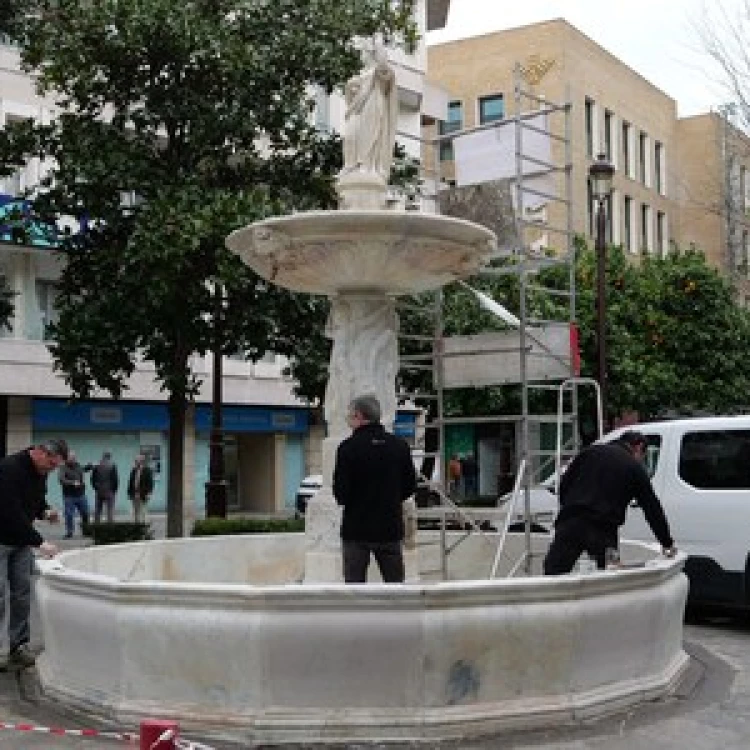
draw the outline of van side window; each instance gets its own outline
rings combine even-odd
[[[661,447],[662,439],[660,435],[654,435],[646,434],[647,446],[644,462],[648,475],[651,479],[654,476],[658,463]]]
[[[678,474],[685,482],[699,489],[750,489],[750,430],[718,430],[687,433],[682,438],[679,457]]]

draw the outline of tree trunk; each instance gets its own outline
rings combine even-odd
[[[187,401],[184,393],[171,393],[168,400],[169,418],[169,464],[167,495],[167,538],[183,537],[184,532],[183,528],[184,484],[184,460],[185,428]]]

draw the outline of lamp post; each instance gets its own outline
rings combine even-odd
[[[213,325],[214,339],[212,357],[213,361],[212,372],[212,417],[209,447],[209,480],[206,484],[205,507],[206,517],[218,517],[225,518],[227,514],[227,482],[225,477],[224,456],[224,438],[222,426],[222,387],[223,371],[222,367],[223,313],[223,288],[217,277],[213,284]]]
[[[605,203],[611,191],[614,167],[606,158],[605,154],[599,154],[596,161],[590,166],[589,171],[593,196],[597,204],[595,222],[595,246],[597,270],[596,312],[597,372],[597,379],[600,386],[602,417],[606,424],[607,406],[607,353],[606,330],[606,233],[607,217]]]

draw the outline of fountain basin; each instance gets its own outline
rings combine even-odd
[[[639,569],[583,575],[484,580],[493,559],[484,539],[470,538],[460,545],[453,571],[462,581],[392,585],[298,584],[304,567],[304,536],[296,534],[158,541],[71,551],[43,567],[37,590],[46,646],[37,664],[43,689],[52,698],[131,726],[147,715],[175,719],[188,729],[256,743],[433,740],[478,735],[511,728],[568,724],[668,694],[689,662],[682,648],[682,620],[688,582],[681,571],[685,556],[666,561],[645,545],[624,545],[624,557],[655,558]]]
[[[396,295],[423,292],[474,274],[496,254],[497,243],[494,232],[471,222],[438,215],[415,212],[338,210],[310,212],[270,218],[231,232],[226,241],[227,247],[241,257],[243,261],[261,276],[279,285],[300,292],[331,295],[344,291],[381,291]]]

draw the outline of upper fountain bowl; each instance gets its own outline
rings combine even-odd
[[[476,274],[497,252],[496,236],[492,231],[471,222],[439,215],[414,212],[378,210],[340,210],[301,213],[262,220],[231,233],[226,240],[227,247],[263,278],[292,290],[315,294],[335,295],[341,292],[374,291],[396,295],[417,293],[437,288],[450,282]]]

